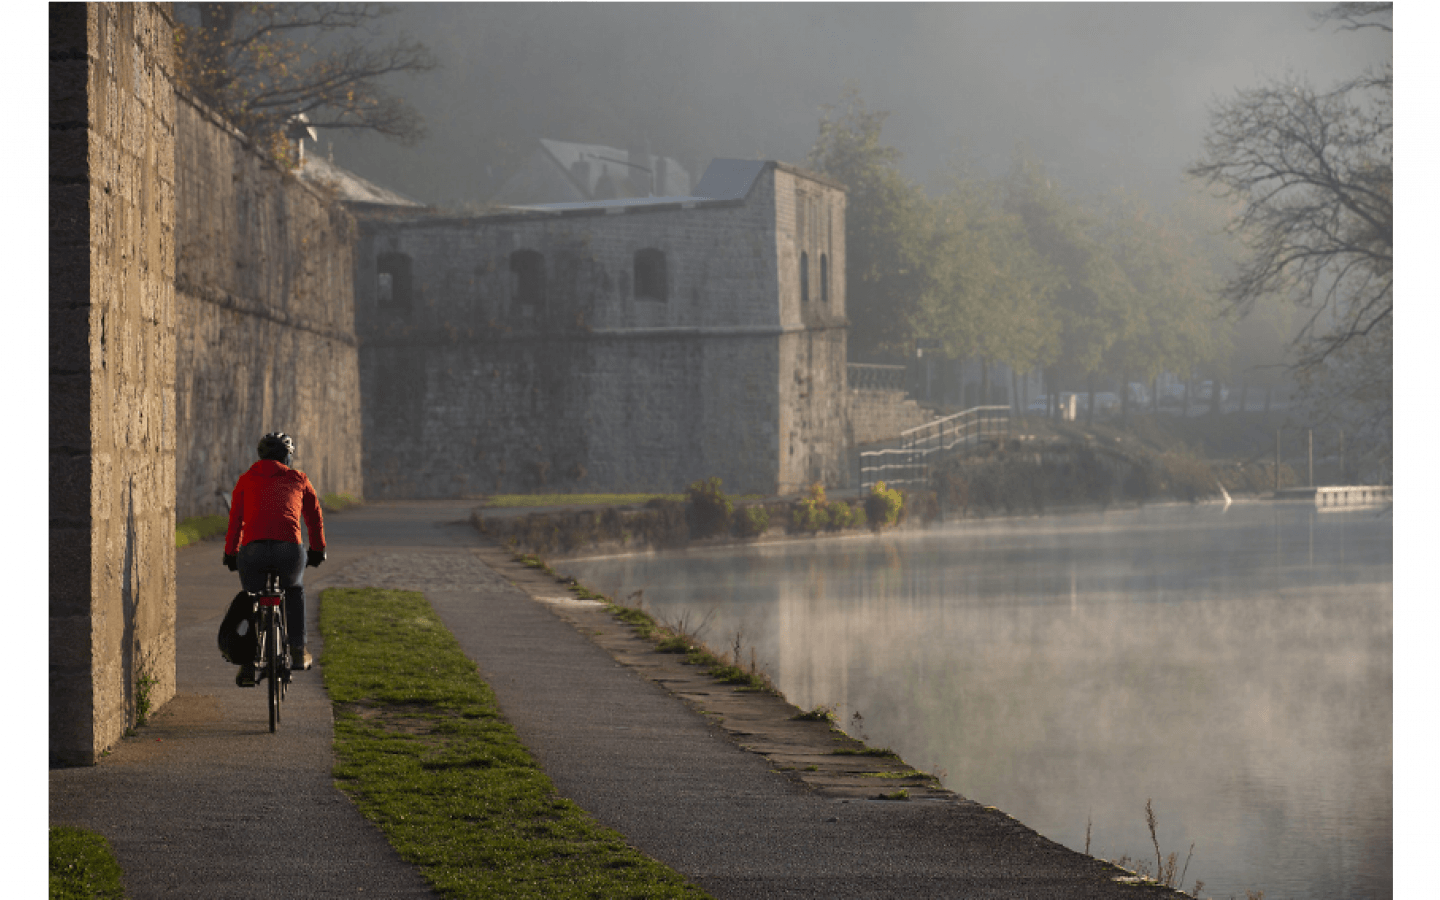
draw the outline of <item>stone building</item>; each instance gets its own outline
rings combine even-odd
[[[360,354],[365,492],[369,499],[452,496],[515,491],[677,491],[693,480],[719,476],[728,492],[795,492],[810,482],[844,483],[847,430],[843,187],[821,176],[778,162],[716,159],[689,196],[619,199],[526,207],[495,215],[455,217],[400,208],[357,210],[355,317]]]

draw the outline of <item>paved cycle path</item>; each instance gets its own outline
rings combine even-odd
[[[495,691],[502,710],[559,790],[646,853],[668,864],[719,898],[1067,898],[1159,896],[1159,889],[1117,884],[1099,863],[1054,844],[1006,817],[968,802],[904,802],[829,799],[790,781],[679,700],[593,643],[585,634],[499,575],[476,554],[481,539],[466,523],[468,504],[436,503],[368,505],[327,519],[331,559],[306,575],[314,597],[326,586],[353,584],[422,590]],[[251,897],[276,889],[297,897],[431,897],[423,882],[334,786],[330,777],[332,718],[318,668],[295,677],[278,734],[269,734],[262,692],[233,687],[234,669],[217,656],[214,634],[237,580],[219,564],[220,544],[208,543],[178,553],[178,695],[148,725],[93,768],[51,771],[51,823],[83,825],[107,835],[119,856],[130,897]],[[321,651],[313,601],[308,612],[311,647]]]

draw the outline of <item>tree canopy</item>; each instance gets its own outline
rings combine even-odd
[[[846,242],[847,312],[851,322],[850,358],[875,362],[903,358],[912,337],[911,323],[928,273],[924,261],[928,237],[926,224],[931,214],[925,193],[902,177],[897,167],[900,151],[881,143],[881,131],[888,112],[869,110],[856,89],[848,88],[839,107],[825,106],[816,141],[807,158],[807,166],[844,184],[847,190]]]
[[[1214,109],[1202,157],[1188,172],[1242,205],[1231,226],[1244,242],[1250,254],[1221,295],[1234,308],[1247,312],[1261,296],[1285,295],[1310,312],[1296,340],[1300,368],[1317,366],[1348,343],[1385,332],[1392,312],[1393,223],[1392,210],[1392,70],[1388,64],[1379,72],[1368,72],[1325,92],[1294,76],[1240,92]],[[1389,31],[1390,4],[1339,4],[1320,16],[1348,28],[1377,27]]]
[[[956,165],[939,196],[931,197],[898,174],[899,152],[883,143],[884,112],[869,109],[853,89],[846,92],[840,108],[826,107],[808,164],[847,185],[847,295],[852,360],[897,362],[910,357],[918,341],[934,342],[949,359],[1005,364],[1015,373],[1043,372],[1051,396],[1062,390],[1094,390],[1103,382],[1152,381],[1164,371],[1188,378],[1204,374],[1214,380],[1232,377],[1233,321],[1221,321],[1216,291],[1232,256],[1202,238],[1197,224],[1155,212],[1133,197],[1105,205],[1076,199],[1021,147],[1005,178],[982,178]],[[1246,347],[1250,355],[1264,355],[1260,346]],[[1282,341],[1271,346],[1277,360]]]
[[[283,152],[286,137],[297,128],[367,130],[410,144],[425,135],[419,112],[383,87],[387,75],[428,71],[437,65],[427,48],[403,35],[383,44],[374,38],[377,24],[390,11],[380,4],[320,3],[177,4],[180,21],[176,28],[177,72],[180,84],[255,140]]]

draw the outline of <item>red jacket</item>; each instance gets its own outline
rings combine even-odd
[[[233,492],[224,554],[235,555],[239,547],[256,540],[267,539],[301,543],[301,517],[308,528],[310,549],[319,550],[325,547],[322,516],[317,494],[304,473],[273,460],[259,460],[240,477]]]

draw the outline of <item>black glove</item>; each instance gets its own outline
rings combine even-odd
[[[223,559],[223,564],[231,571],[237,571],[237,556],[234,554],[224,554]]]
[[[318,567],[326,558],[326,552],[324,548],[319,549],[311,549],[307,550],[307,567]]]

